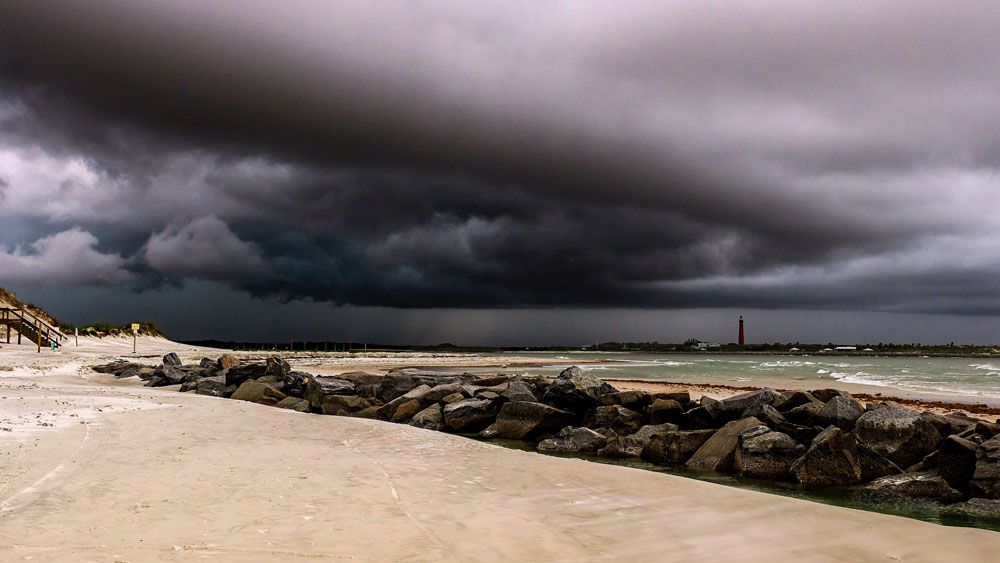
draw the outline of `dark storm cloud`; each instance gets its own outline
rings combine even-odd
[[[22,225],[19,236],[4,233],[9,263],[28,280],[50,234],[71,232],[98,256],[119,258],[122,277],[88,274],[77,280],[143,284],[188,278],[219,280],[256,295],[402,307],[659,306],[841,307],[992,314],[1000,265],[994,202],[1000,153],[1000,80],[992,67],[999,50],[996,10],[918,2],[872,2],[831,8],[779,2],[724,6],[701,2],[588,4],[346,3],[184,2],[7,3],[0,11],[0,219]]]

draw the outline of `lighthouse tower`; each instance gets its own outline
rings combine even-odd
[[[742,314],[739,318],[739,325],[738,342],[740,346],[745,346],[744,324],[744,320]]]

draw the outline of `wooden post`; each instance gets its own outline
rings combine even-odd
[[[40,353],[41,349],[42,334],[41,321],[39,321],[41,320],[37,321],[37,344],[38,346],[37,353]]]

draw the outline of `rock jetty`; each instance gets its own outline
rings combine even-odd
[[[865,404],[843,391],[828,389],[782,392],[764,388],[719,400],[704,397],[694,401],[687,392],[656,393],[620,391],[591,374],[572,366],[555,378],[521,375],[482,375],[439,373],[416,369],[399,369],[382,376],[359,372],[320,376],[292,370],[286,361],[275,356],[262,363],[243,363],[231,354],[186,366],[175,354],[168,354],[157,368],[121,361],[92,368],[117,377],[140,377],[151,387],[179,385],[179,391],[234,399],[310,413],[378,419],[427,429],[484,437],[532,441],[540,452],[643,459],[652,463],[798,483],[805,488],[856,486],[879,494],[930,498],[953,505],[956,514],[996,510],[1000,519],[1000,424],[985,422],[958,412],[943,415],[916,411],[889,401]]]

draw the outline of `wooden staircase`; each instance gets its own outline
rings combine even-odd
[[[40,346],[51,347],[60,347],[67,337],[60,332],[58,328],[54,327],[26,310],[12,307],[0,307],[0,327],[6,327],[6,343],[11,343],[11,332],[17,332],[17,343],[21,344],[23,335],[30,343],[36,343]]]

